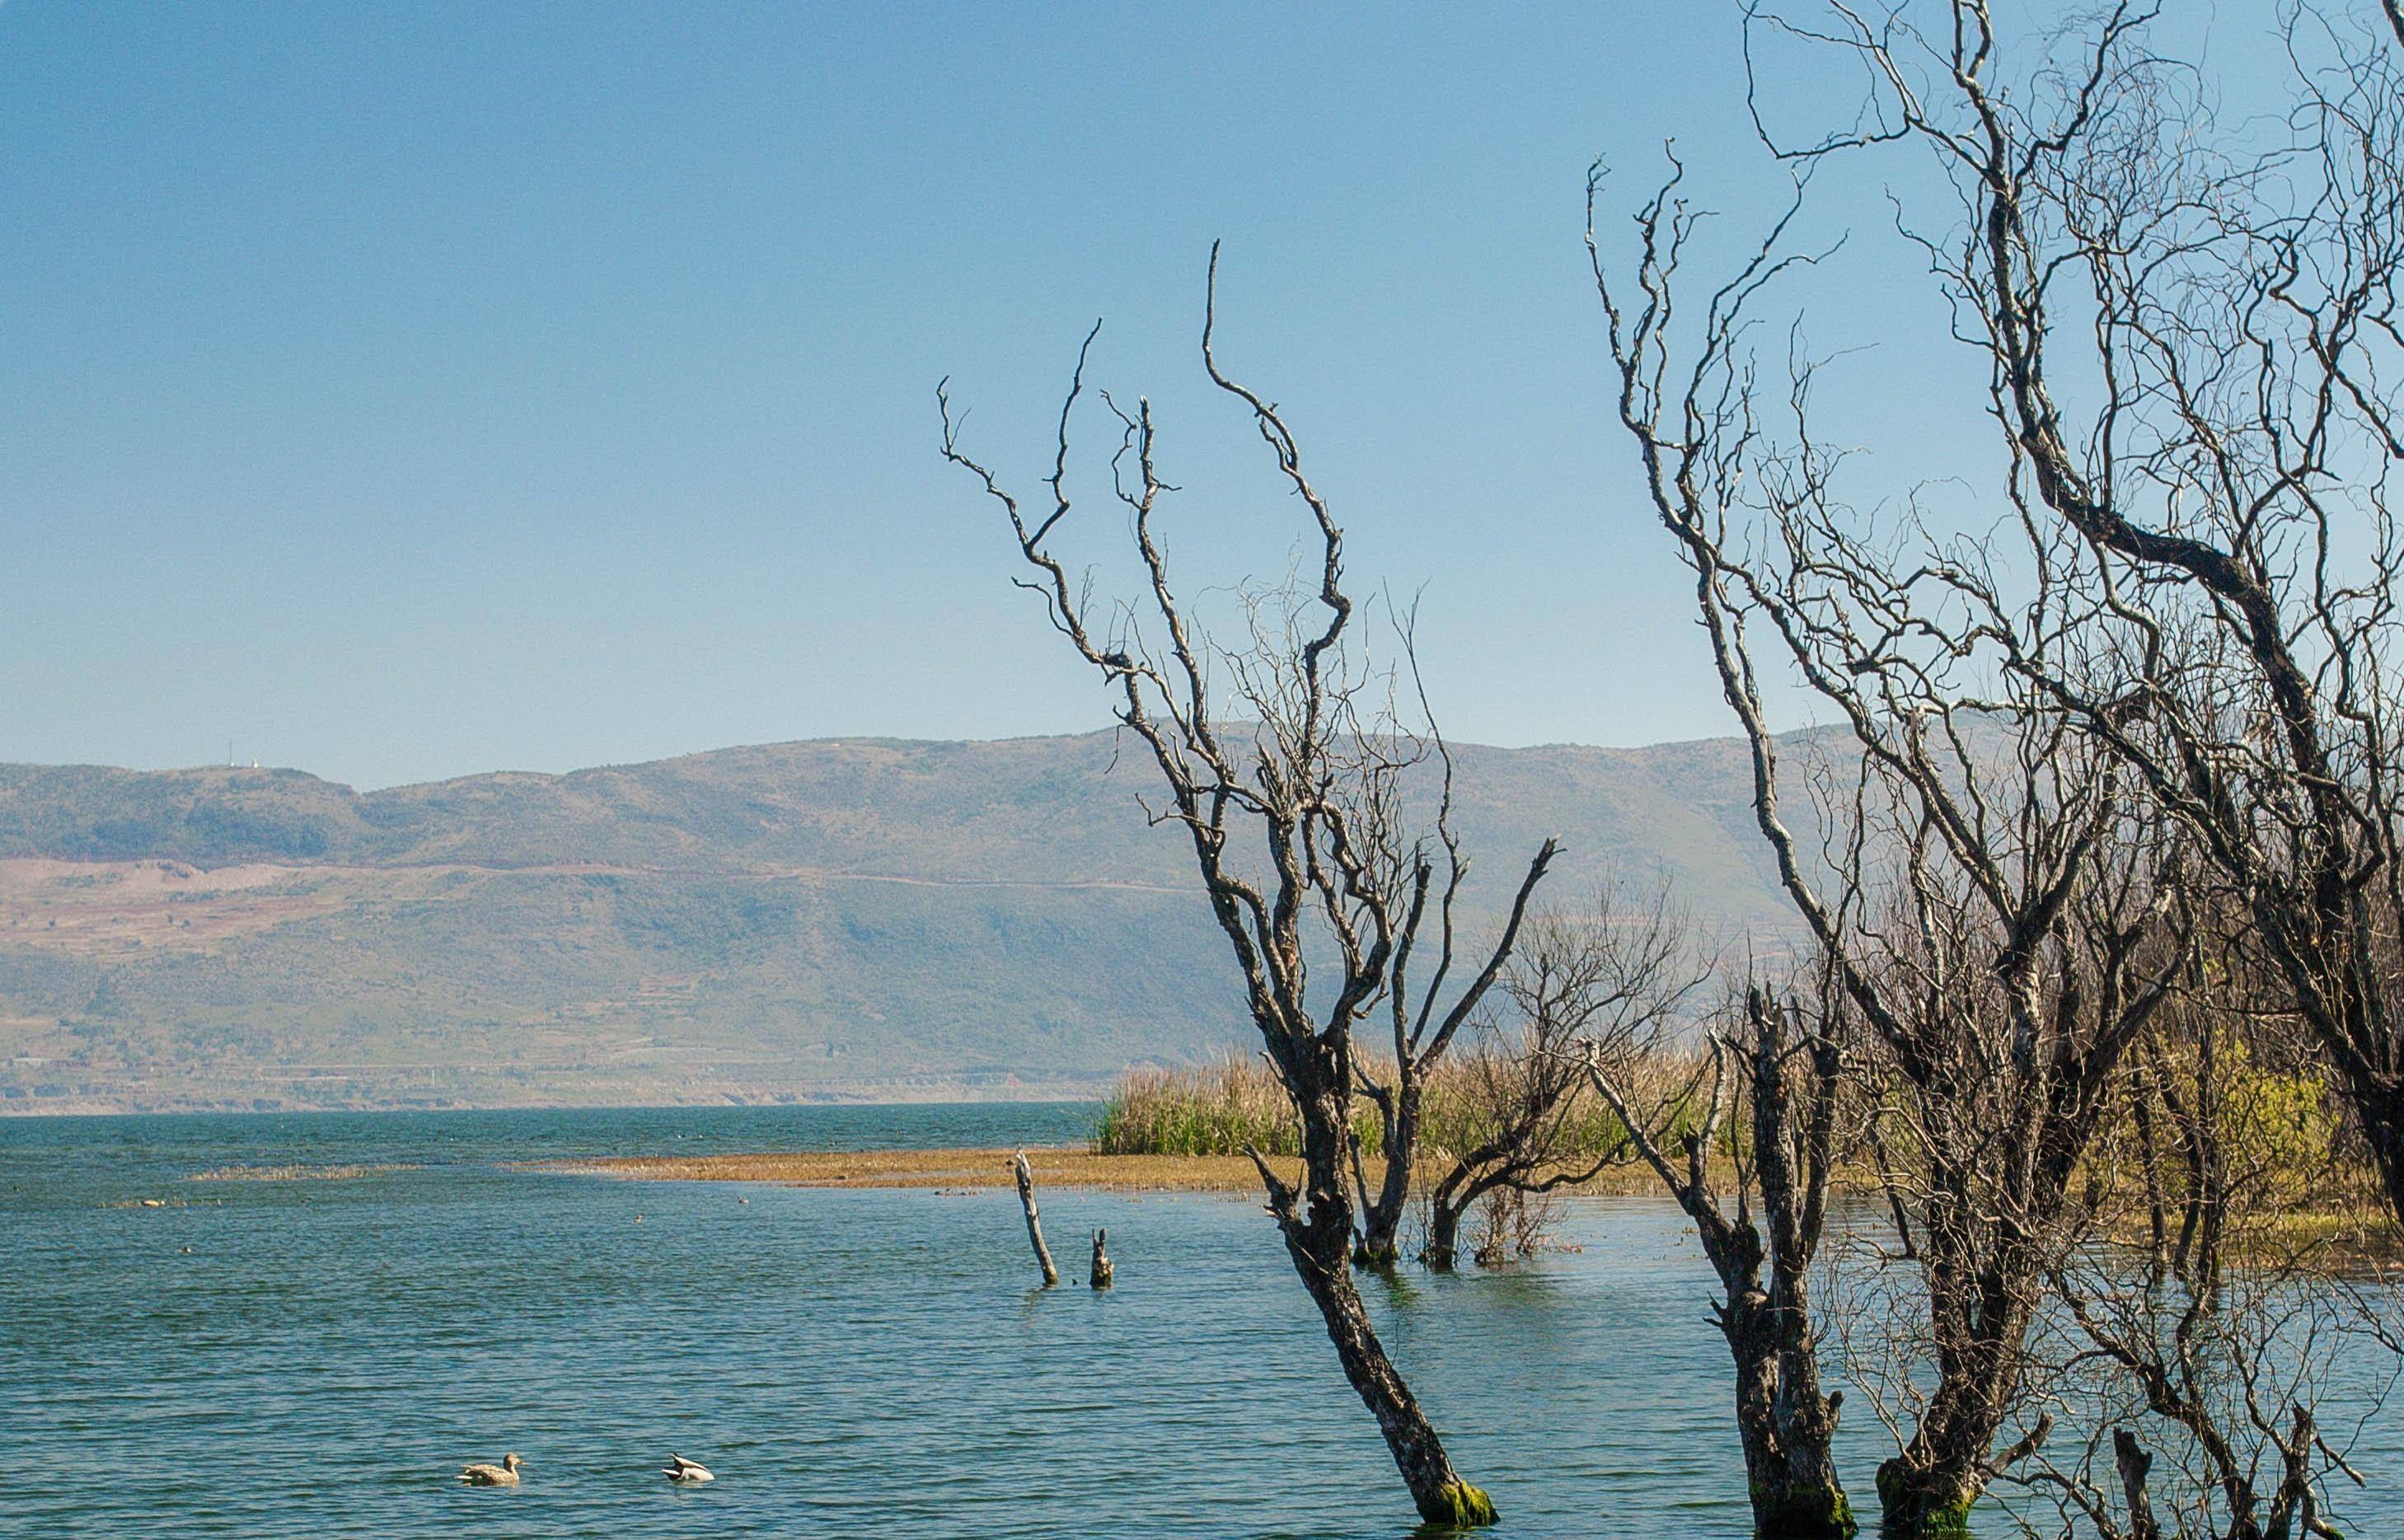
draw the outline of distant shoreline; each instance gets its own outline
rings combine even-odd
[[[705,1100],[622,1100],[495,1102],[397,1102],[362,1104],[279,1103],[270,1105],[244,1104],[237,1099],[203,1099],[132,1104],[95,1098],[0,1098],[0,1124],[12,1119],[168,1117],[348,1116],[470,1114],[720,1111],[742,1109],[935,1106],[1002,1106],[1021,1104],[1100,1104],[1114,1082],[1097,1079],[1019,1086],[998,1089],[964,1085],[899,1088],[863,1087],[860,1089],[800,1095],[722,1096]]]

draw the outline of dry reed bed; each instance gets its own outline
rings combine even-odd
[[[927,1150],[608,1158],[543,1165],[549,1171],[649,1180],[748,1182],[817,1187],[1006,1187],[1012,1185],[1010,1148],[956,1148]],[[1039,1186],[1256,1193],[1262,1187],[1252,1161],[1243,1157],[1111,1156],[1078,1147],[1046,1147],[1027,1150]],[[1289,1178],[1298,1176],[1298,1161],[1273,1161]]]
[[[615,1157],[541,1164],[537,1169],[558,1173],[604,1175],[624,1179],[762,1183],[808,1187],[918,1188],[1003,1188],[1012,1186],[1010,1148],[955,1148],[932,1150],[724,1155],[701,1157]],[[1242,1156],[1113,1155],[1072,1146],[1031,1148],[1027,1151],[1039,1187],[1138,1191],[1197,1191],[1255,1196],[1263,1189],[1251,1159]],[[1658,1190],[1649,1172],[1625,1168],[1609,1171],[1581,1190],[1601,1194],[1654,1196]],[[1270,1165],[1289,1181],[1300,1181],[1299,1159],[1273,1156]]]
[[[1290,1102],[1267,1066],[1256,1059],[1232,1055],[1195,1068],[1134,1070],[1122,1077],[1104,1108],[1095,1143],[1097,1152],[1115,1155],[1241,1156],[1248,1146],[1279,1156],[1298,1155],[1298,1127]],[[1422,1107],[1422,1147],[1433,1151],[1475,1148],[1492,1134],[1496,1118],[1467,1061],[1441,1061],[1427,1080]],[[1622,1125],[1595,1098],[1581,1096],[1570,1106],[1559,1148],[1564,1157],[1589,1162],[1624,1145]],[[1374,1108],[1363,1102],[1354,1109],[1353,1127],[1366,1157],[1376,1157],[1382,1149],[1382,1131]],[[1645,1065],[1648,1077],[1682,1069],[1684,1061],[1660,1054],[1658,1063]]]

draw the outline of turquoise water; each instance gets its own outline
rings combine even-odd
[[[1373,1426],[1349,1390],[1258,1203],[1207,1196],[1046,1194],[1046,1228],[1077,1276],[1091,1227],[1110,1228],[1118,1288],[1036,1290],[1013,1196],[623,1181],[524,1171],[509,1163],[587,1155],[1062,1142],[1083,1134],[1093,1111],[1081,1105],[0,1119],[0,1532],[12,1535],[476,1536],[1402,1536],[1412,1520]],[[1570,1206],[1565,1252],[1500,1272],[1365,1284],[1384,1334],[1470,1475],[1494,1491],[1511,1537],[1747,1534],[1725,1349],[1705,1313],[1707,1274],[1678,1214],[1659,1201],[1586,1200]],[[306,1182],[189,1181],[224,1165],[414,1164],[414,1169]],[[513,1450],[529,1462],[520,1490],[462,1490],[455,1467]],[[1848,1407],[1848,1478],[1864,1497],[1884,1432]],[[2392,1492],[2348,1502],[2356,1534],[2404,1533]],[[655,1473],[673,1450],[714,1466],[717,1483],[679,1491]],[[2371,1450],[2374,1478],[2393,1468],[2394,1438]]]

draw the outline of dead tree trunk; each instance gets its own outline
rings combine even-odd
[[[1627,1128],[1640,1153],[1693,1221],[1724,1291],[1714,1311],[1736,1367],[1736,1410],[1756,1532],[1761,1540],[1843,1540],[1858,1528],[1831,1453],[1841,1395],[1821,1394],[1810,1272],[1823,1229],[1834,1146],[1840,1053],[1832,1036],[1805,1028],[1791,1006],[1754,988],[1747,992],[1741,1028],[1713,1036],[1701,1127],[1684,1133],[1679,1160],[1662,1145],[1661,1131],[1696,1087],[1652,1107],[1641,1106],[1618,1075],[1609,1045],[1590,1044],[1584,1061],[1588,1077]],[[1751,1160],[1738,1169],[1739,1204],[1731,1217],[1712,1190],[1708,1166],[1720,1128],[1740,1101],[1749,1113]],[[1758,1195],[1763,1224],[1756,1225],[1746,1199]]]
[[[1022,1148],[1013,1156],[1013,1170],[1030,1242],[1040,1267],[1044,1287],[1053,1287],[1058,1283],[1058,1274],[1042,1233],[1030,1165],[1025,1152]]]
[[[1105,1250],[1106,1229],[1097,1228],[1093,1241],[1089,1279],[1090,1287],[1097,1290],[1107,1289],[1113,1284],[1114,1268]]]
[[[1459,1241],[1461,1219],[1479,1194],[1465,1191],[1467,1172],[1458,1166],[1431,1189],[1427,1241],[1420,1259],[1427,1267],[1439,1271],[1450,1271],[1458,1266]]]
[[[2152,1510],[2147,1482],[2153,1460],[2130,1430],[2120,1427],[2112,1434],[2116,1463],[2129,1511],[2128,1540],[2162,1540],[2161,1533]]]
[[[1371,1330],[1350,1274],[1356,1218],[1357,1154],[1348,1122],[1354,1097],[1377,1094],[1355,1070],[1354,1028],[1383,1002],[1401,1014],[1396,1041],[1422,1069],[1458,1029],[1509,952],[1509,929],[1474,975],[1467,998],[1439,1010],[1435,999],[1454,958],[1450,898],[1437,895],[1434,842],[1449,853],[1447,895],[1466,869],[1451,839],[1449,773],[1431,840],[1405,788],[1405,774],[1444,750],[1436,728],[1397,719],[1391,703],[1419,685],[1405,630],[1401,671],[1370,665],[1351,633],[1355,602],[1344,589],[1343,535],[1327,503],[1304,473],[1297,443],[1276,408],[1223,374],[1212,356],[1213,310],[1206,304],[1202,360],[1213,385],[1244,404],[1285,485],[1307,514],[1320,558],[1311,586],[1251,594],[1253,645],[1235,653],[1213,645],[1172,587],[1156,520],[1167,486],[1154,469],[1154,427],[1147,401],[1129,413],[1103,395],[1121,430],[1110,483],[1127,518],[1146,588],[1143,631],[1130,610],[1104,611],[1047,543],[1069,514],[1070,420],[1081,398],[1090,333],[1062,406],[1050,477],[1051,507],[1032,520],[989,469],[962,454],[943,386],[943,453],[1000,506],[1055,629],[1114,693],[1117,721],[1147,749],[1166,798],[1150,809],[1154,824],[1185,829],[1203,888],[1244,988],[1251,1017],[1301,1125],[1305,1175],[1299,1193],[1258,1159],[1276,1220],[1300,1279],[1322,1315],[1347,1378],[1374,1414],[1421,1518],[1448,1525],[1492,1522],[1493,1503],[1454,1470],[1433,1428]],[[1424,925],[1442,950],[1428,985],[1414,988],[1405,972]],[[1519,883],[1513,924],[1558,849],[1547,840]],[[1213,676],[1234,680],[1233,712],[1213,697]],[[1389,1149],[1406,1184],[1410,1148]],[[1240,738],[1223,733],[1229,718],[1251,722]]]
[[[1349,1381],[1373,1413],[1423,1522],[1455,1528],[1492,1524],[1498,1516],[1489,1496],[1457,1474],[1438,1435],[1374,1332],[1352,1274],[1350,1260],[1355,1240],[1345,1178],[1349,1158],[1349,1097],[1335,1091],[1306,1103],[1301,1116],[1306,1174],[1300,1195],[1257,1155],[1253,1156],[1268,1193],[1268,1203],[1297,1271],[1321,1315]]]
[[[1372,1099],[1380,1109],[1383,1155],[1382,1177],[1374,1192],[1363,1189],[1362,1228],[1354,1257],[1361,1266],[1389,1269],[1399,1262],[1399,1230],[1407,1207],[1419,1152],[1423,1092],[1422,1070],[1406,1057],[1397,1065],[1397,1085],[1383,1096],[1373,1090]]]

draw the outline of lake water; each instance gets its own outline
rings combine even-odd
[[[1402,1536],[1413,1519],[1370,1421],[1349,1391],[1259,1204],[1223,1197],[1046,1193],[1046,1230],[1078,1278],[1090,1228],[1109,1227],[1119,1286],[1037,1291],[1013,1195],[618,1181],[514,1169],[511,1163],[590,1155],[1064,1143],[1088,1131],[1086,1106],[976,1105],[0,1120],[0,1532],[10,1535],[476,1536]],[[1363,1282],[1382,1331],[1469,1476],[1492,1491],[1515,1536],[1745,1536],[1750,1529],[1728,1402],[1729,1362],[1705,1311],[1709,1275],[1675,1209],[1644,1200],[1572,1202],[1560,1253],[1497,1272]],[[2387,1422],[2356,1452],[2383,1491],[2344,1500],[2352,1533],[2404,1534],[2397,1431]],[[308,1181],[190,1181],[226,1165],[407,1165],[416,1168]],[[456,1466],[512,1450],[529,1462],[520,1490],[460,1489]],[[1885,1433],[1849,1405],[1844,1455],[1860,1503]],[[714,1466],[715,1484],[679,1491],[656,1473],[673,1450]]]

